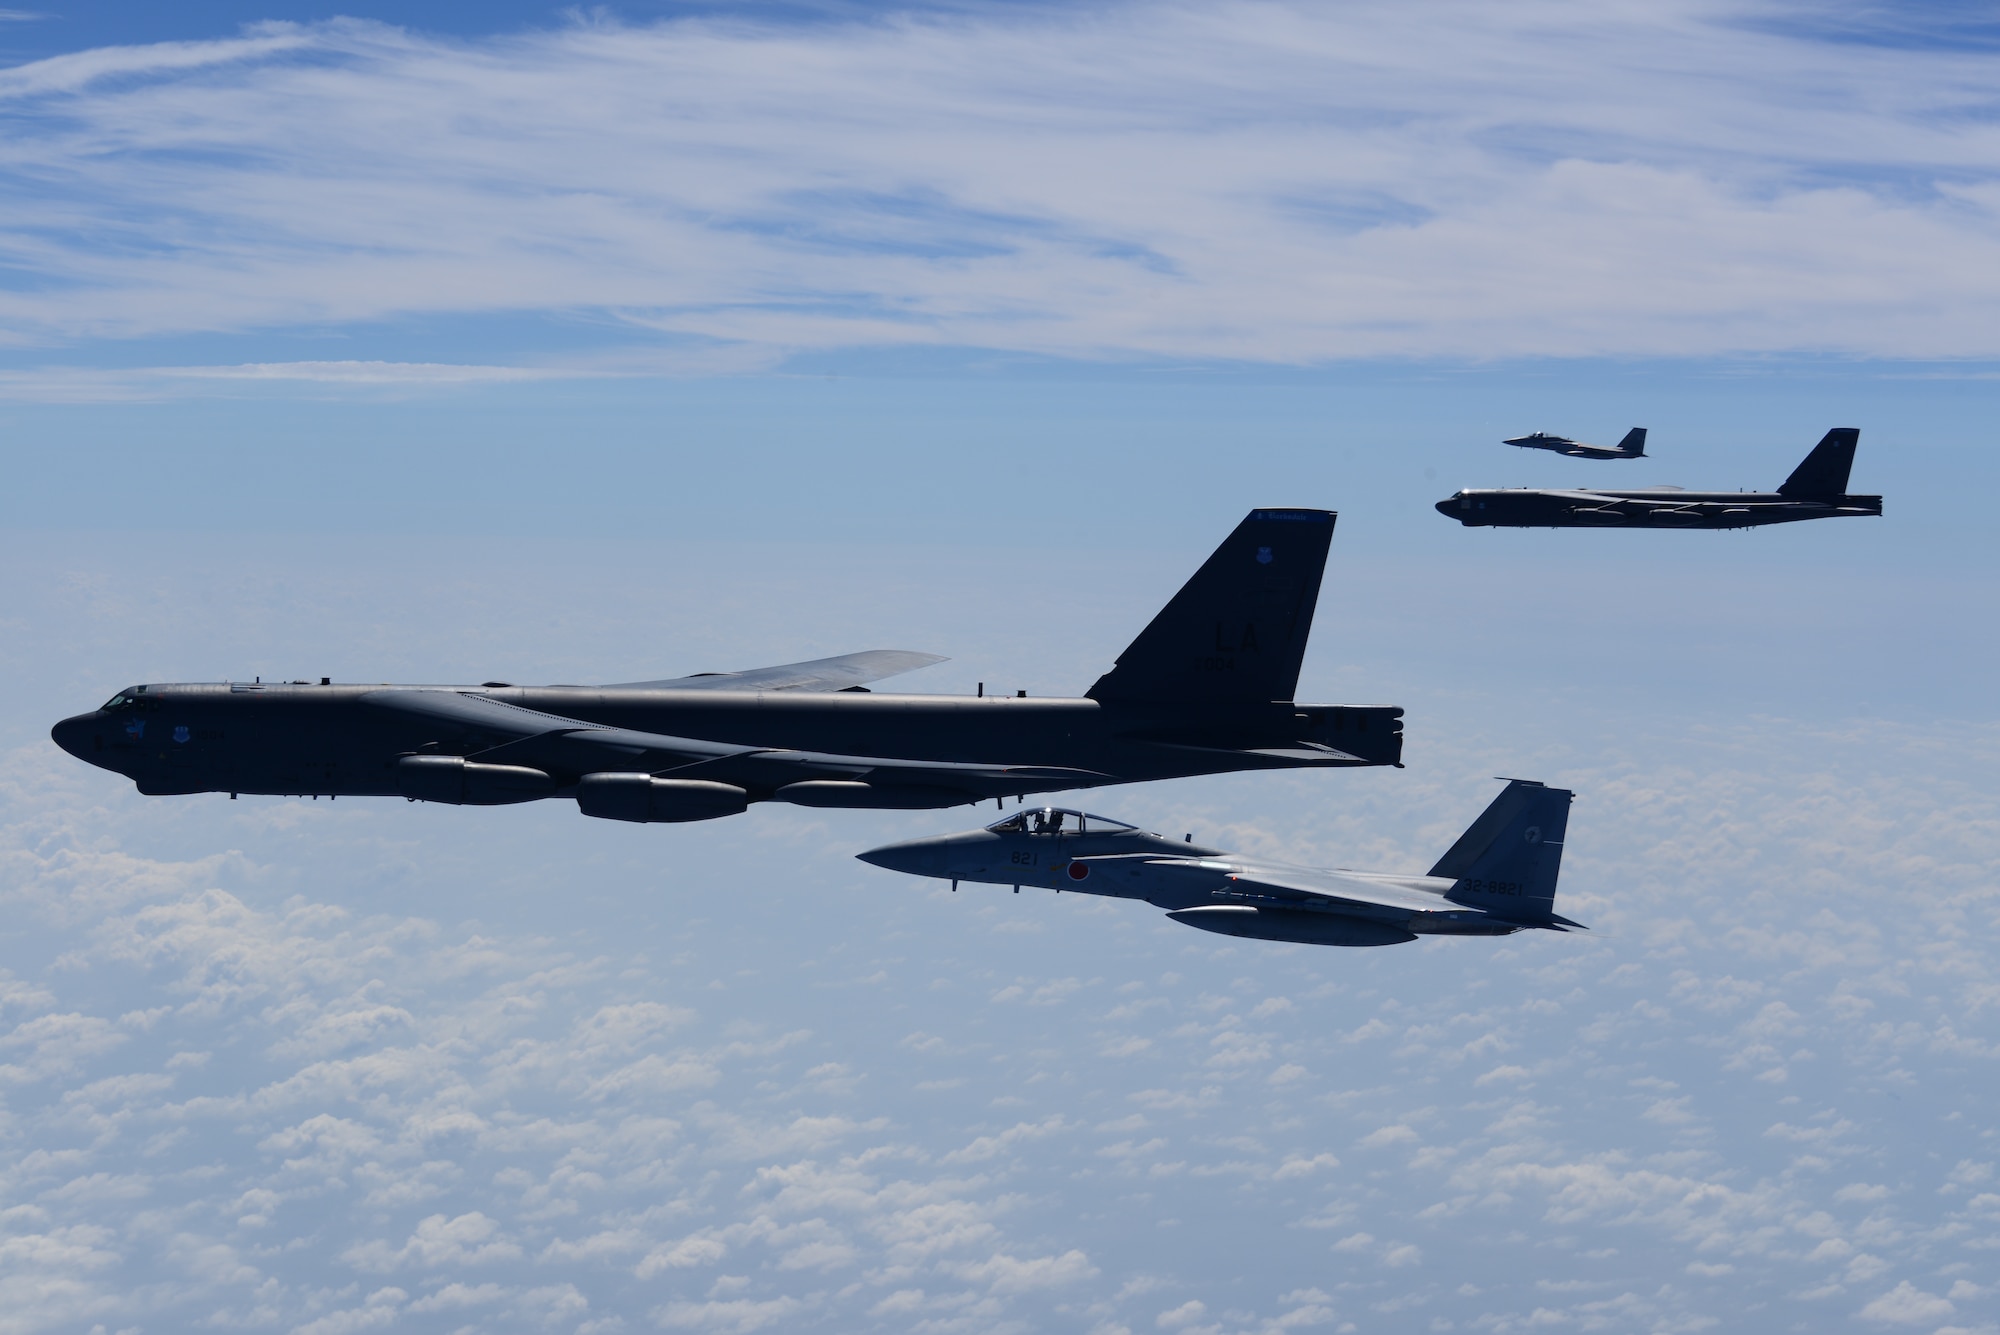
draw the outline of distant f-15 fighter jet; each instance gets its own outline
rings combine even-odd
[[[1338,946],[1373,946],[1408,942],[1420,935],[1503,935],[1527,928],[1565,930],[1582,926],[1554,914],[1553,903],[1572,792],[1514,779],[1426,874],[1419,876],[1307,868],[1250,858],[1145,832],[1125,823],[1062,807],[1021,811],[978,831],[888,845],[857,856],[889,870],[943,879],[1030,886],[1149,901],[1178,923],[1232,936]]]
[[[943,660],[930,654],[882,649],[751,671],[602,686],[380,686],[298,682],[140,685],[120,691],[100,709],[56,723],[52,738],[73,756],[132,778],[142,794],[384,795],[459,805],[501,805],[554,797],[573,798],[584,815],[637,822],[682,822],[732,815],[761,800],[824,808],[935,808],[1028,794],[1236,770],[1400,764],[1400,707],[1297,704],[1292,701],[1336,517],[1323,509],[1265,509],[1252,512],[1081,699],[869,693],[864,684]]]
[[[1596,459],[1633,459],[1645,457],[1644,446],[1647,435],[1647,428],[1632,428],[1617,445],[1608,447],[1579,442],[1563,436],[1538,431],[1524,436],[1506,439],[1502,442],[1512,446],[1547,450],[1573,457]]]
[[[1832,517],[1882,514],[1882,496],[1845,494],[1858,438],[1858,429],[1837,428],[1830,430],[1775,493],[1701,492],[1666,486],[1625,490],[1595,489],[1463,489],[1435,505],[1437,511],[1468,526],[1682,528],[1731,529]]]

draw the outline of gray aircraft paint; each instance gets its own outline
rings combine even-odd
[[[1422,876],[1316,869],[1250,858],[1153,834],[1105,817],[1056,807],[1020,812],[979,830],[888,845],[858,855],[861,860],[893,871],[960,882],[1023,886],[1142,900],[1163,909],[1176,923],[1251,939],[1344,946],[1396,945],[1423,935],[1503,935],[1528,928],[1566,930],[1580,926],[1552,911],[1572,793],[1527,780],[1512,780],[1427,874]]]
[[[1848,495],[1845,490],[1858,441],[1857,428],[1831,429],[1775,492],[1697,492],[1675,487],[1629,489],[1463,489],[1435,505],[1436,510],[1468,527],[1591,527],[1732,529],[1825,518],[1882,515],[1881,495]]]
[[[1644,449],[1647,436],[1647,428],[1632,428],[1616,446],[1602,446],[1584,443],[1559,435],[1537,431],[1524,436],[1506,439],[1502,442],[1511,446],[1546,450],[1572,457],[1595,459],[1633,459],[1646,457]]]
[[[395,796],[460,805],[499,805],[565,796],[587,815],[634,821],[710,820],[767,800],[817,807],[930,808],[1004,797],[1236,770],[1400,764],[1400,707],[1292,702],[1336,516],[1327,510],[1253,510],[1083,698],[972,697],[870,692],[864,684],[942,660],[937,655],[882,649],[778,667],[609,686],[382,686],[291,683],[150,684],[124,689],[101,709],[58,722],[51,735],[69,753],[129,777],[148,795],[214,792],[328,796]]]

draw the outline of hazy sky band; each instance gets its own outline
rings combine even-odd
[[[1689,3],[1646,6],[1102,6],[1079,12],[979,10],[806,25],[703,17],[638,27],[598,22],[490,38],[438,39],[364,21],[266,25],[229,38],[81,51],[0,72],[4,338],[20,349],[222,332],[319,330],[431,317],[544,317],[599,329],[592,353],[554,335],[512,359],[670,366],[694,347],[770,362],[796,351],[914,345],[997,348],[1076,358],[1185,357],[1299,363],[1368,356],[1706,355],[1760,351],[1952,359],[2000,354],[1996,53],[1978,46],[1862,43],[1786,29],[1770,7]]]
[[[105,1330],[709,1332],[1222,1333],[2000,1330],[2000,841],[1992,362],[1993,24],[1974,6],[1125,6],[624,0],[583,23],[538,0],[98,0],[1,29],[0,292],[0,1185],[0,1334]],[[1084,690],[1247,509],[1320,505],[1341,512],[1301,696],[1406,708],[1407,769],[1190,778],[1067,799],[1169,834],[1309,865],[1424,869],[1511,774],[1575,788],[1560,902],[1591,931],[1350,951],[1230,941],[1128,903],[893,877],[852,854],[993,819],[985,811],[832,813],[766,803],[730,820],[666,827],[584,819],[570,801],[491,809],[210,795],[155,799],[54,749],[48,725],[142,680],[620,681],[899,646],[951,657],[898,683],[922,692]],[[1889,497],[1884,519],[1721,534],[1463,530],[1430,508],[1457,485],[1774,487],[1831,425],[1862,430],[1854,488]],[[1606,442],[1649,427],[1647,460],[1597,465],[1498,444],[1537,427]]]

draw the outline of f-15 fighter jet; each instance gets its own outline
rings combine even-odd
[[[501,805],[554,797],[575,799],[583,815],[638,822],[694,821],[736,814],[759,800],[826,808],[936,808],[1012,796],[1243,769],[1392,765],[1400,762],[1400,707],[1294,704],[1293,699],[1336,515],[1320,509],[1254,510],[1080,699],[870,693],[864,684],[942,660],[930,654],[884,649],[751,671],[602,686],[380,686],[301,682],[140,685],[120,691],[100,709],[55,724],[53,740],[81,760],[129,776],[145,794],[385,795],[459,805]]]
[[[1255,859],[1173,840],[1111,819],[1063,808],[1026,809],[978,831],[888,845],[858,855],[861,860],[892,870],[944,879],[1047,888],[1142,900],[1164,909],[1175,922],[1237,937],[1338,946],[1403,944],[1421,935],[1503,935],[1527,928],[1566,930],[1582,926],[1552,912],[1572,792],[1514,779],[1429,871],[1424,876],[1314,869]]]
[[[1645,457],[1644,446],[1647,435],[1647,428],[1632,428],[1617,445],[1608,447],[1579,442],[1563,436],[1538,431],[1524,436],[1505,439],[1503,443],[1518,447],[1548,450],[1572,457],[1596,459],[1633,459]]]
[[[1776,492],[1702,492],[1667,486],[1626,490],[1594,489],[1465,489],[1436,504],[1436,510],[1466,526],[1685,528],[1731,529],[1832,517],[1881,515],[1882,496],[1845,493],[1858,439],[1858,429],[1836,428],[1829,431]]]

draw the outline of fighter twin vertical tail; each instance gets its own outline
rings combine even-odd
[[[1536,781],[1512,780],[1427,874],[1457,881],[1447,898],[1522,922],[1547,923],[1553,920],[1553,906],[1572,791],[1547,787]]]
[[[1101,702],[1221,709],[1293,700],[1336,517],[1332,511],[1304,509],[1262,509],[1251,512],[1086,694]]]

